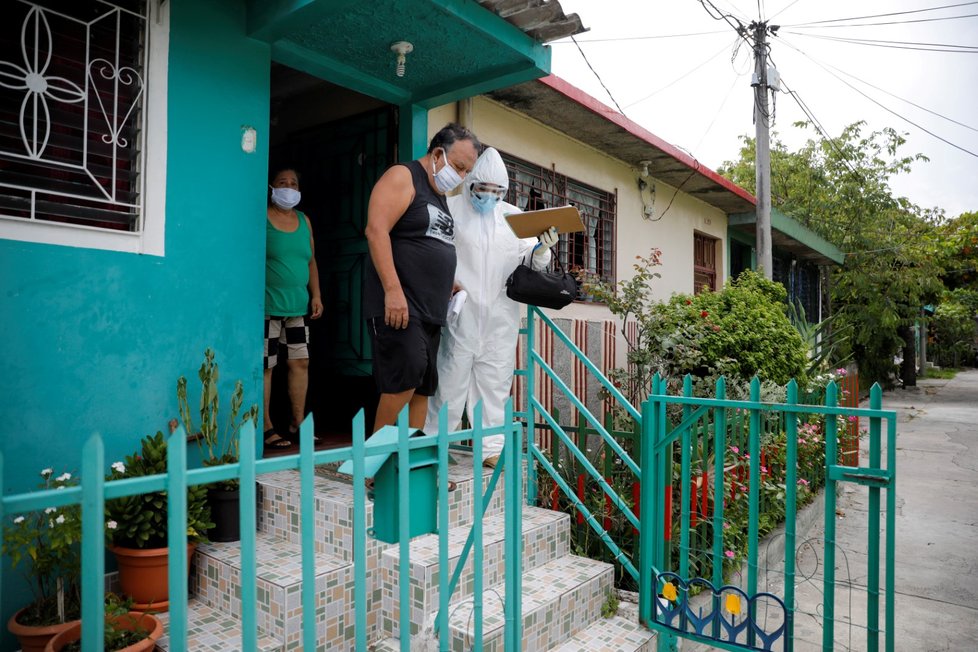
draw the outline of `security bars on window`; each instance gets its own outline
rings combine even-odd
[[[141,172],[144,131],[145,63],[147,40],[146,0],[87,0],[69,4],[47,0],[35,2],[19,1],[5,4],[6,19],[0,26],[0,218],[64,223],[124,231],[140,231]]]

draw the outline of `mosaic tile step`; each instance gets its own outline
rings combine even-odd
[[[613,587],[614,571],[611,565],[586,558],[568,555],[524,573],[522,587],[522,613],[523,627],[522,650],[546,650],[564,643],[582,629],[589,626],[600,618],[601,609]],[[487,652],[504,652],[504,617],[503,600],[506,588],[502,585],[497,585],[483,592],[483,649]],[[462,652],[471,648],[474,632],[474,612],[470,598],[452,607],[449,626],[452,632],[451,651]]]
[[[326,476],[318,474],[314,479],[315,540],[318,550],[344,559],[351,559],[353,547],[353,488],[349,481],[336,476],[331,471],[323,470]],[[259,479],[259,530],[293,542],[300,542],[300,477],[297,471],[283,471],[261,475]],[[470,455],[452,453],[458,463],[449,467],[449,478],[456,483],[456,490],[449,492],[449,523],[452,528],[472,521],[473,476]],[[485,513],[490,514],[503,511],[505,493],[501,478]],[[366,523],[369,531],[373,523],[373,501],[366,500]],[[491,469],[482,469],[482,491],[486,491],[491,475]]]
[[[204,604],[197,600],[191,600],[188,605],[187,616],[188,626],[187,649],[196,652],[244,652],[241,643],[241,624],[239,620]],[[266,635],[259,631],[257,652],[282,652],[285,648],[282,642]],[[157,643],[157,649],[166,652],[170,649],[169,632],[169,613],[161,613],[156,615],[164,623],[164,635]]]
[[[293,649],[301,640],[302,613],[301,600],[302,577],[301,568],[301,546],[259,532],[256,542],[257,596],[257,619],[260,630],[284,642],[287,649]],[[318,551],[315,556],[316,567],[315,586],[317,639],[326,642],[330,648],[340,649],[351,642],[354,619],[353,600],[353,567],[351,563]],[[241,611],[239,543],[227,543],[213,543],[200,546],[195,557],[195,568],[191,580],[191,592],[201,603],[235,617]]]
[[[617,616],[608,619],[602,618],[576,634],[573,638],[557,647],[550,652],[653,652],[655,645],[655,634],[639,624]]]
[[[563,513],[523,505],[523,571],[528,571],[569,553],[569,516]],[[437,535],[426,535],[413,540],[410,547],[411,607],[412,634],[416,634],[438,607],[439,595],[439,541]],[[495,514],[483,520],[483,570],[484,586],[490,586],[504,582],[505,560],[505,518],[503,514]],[[399,589],[399,570],[400,551],[396,545],[383,552],[381,563],[381,578],[383,590],[381,621],[381,632],[399,637],[398,609]],[[471,530],[471,525],[451,529],[448,535],[449,572],[453,572]],[[472,595],[474,578],[471,552],[452,600],[458,601]]]

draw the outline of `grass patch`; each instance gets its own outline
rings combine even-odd
[[[961,369],[955,368],[947,368],[935,369],[931,368],[927,369],[923,377],[927,378],[942,379],[953,379],[955,376]]]

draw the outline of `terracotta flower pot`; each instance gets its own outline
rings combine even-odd
[[[117,616],[114,621],[117,628],[133,631],[139,626],[148,631],[147,637],[131,645],[121,648],[116,652],[148,652],[154,648],[156,641],[163,635],[163,623],[153,615],[132,611],[124,616]],[[43,652],[57,652],[70,643],[80,640],[81,636],[81,621],[74,621],[72,625],[52,638],[43,649]]]
[[[168,571],[169,565],[168,548],[138,549],[113,546],[111,550],[115,555],[119,570],[120,592],[134,599],[133,609],[137,611],[151,611],[160,612],[167,611],[169,606]],[[188,574],[190,564],[196,545],[192,543],[187,545]]]
[[[8,630],[18,638],[23,652],[42,652],[53,637],[76,624],[80,624],[80,620],[73,620],[65,623],[46,626],[32,626],[24,625],[18,622],[18,617],[28,609],[26,607],[13,614],[8,623]]]

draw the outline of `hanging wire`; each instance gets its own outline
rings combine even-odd
[[[814,21],[791,25],[785,27],[808,26],[857,20],[861,20],[919,13],[958,7],[978,4],[978,1],[966,2],[912,10],[871,15]]]
[[[900,49],[954,53],[978,54],[978,46],[951,44],[902,41],[874,39],[863,39],[815,34],[785,29],[783,33],[824,40],[876,47],[884,47]]]
[[[571,38],[581,54],[585,62],[588,66],[608,95],[618,110],[621,115],[626,115],[612,94],[590,62],[575,38],[572,36]]]

